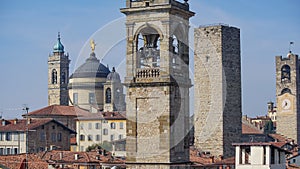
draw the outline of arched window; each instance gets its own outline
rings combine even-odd
[[[149,68],[160,67],[160,36],[158,32],[154,29],[150,27],[149,27],[142,29],[139,35],[138,34],[137,45],[137,49],[139,65],[139,68]]]
[[[288,80],[289,82],[290,78],[290,66],[286,65],[284,65],[283,67],[282,65],[281,74],[281,80],[283,81],[287,81]]]
[[[80,137],[80,141],[85,141],[85,135],[82,135],[81,133]]]
[[[111,103],[111,89],[109,88],[107,88],[105,92],[105,98],[106,102],[105,100],[106,103]]]
[[[173,34],[172,40],[172,44],[173,50],[171,51],[175,54],[178,54],[179,52],[179,43],[177,37],[174,35]]]
[[[53,69],[52,72],[52,84],[57,84],[57,73],[56,69]]]
[[[281,94],[290,93],[291,95],[291,90],[287,88],[284,88],[281,92]]]

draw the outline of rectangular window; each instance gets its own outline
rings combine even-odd
[[[14,133],[14,141],[18,141],[19,139],[19,134],[21,133]]]
[[[111,141],[115,140],[114,139],[114,135],[111,135]]]
[[[88,141],[92,141],[93,140],[92,135],[88,135]]]
[[[83,130],[84,128],[84,124],[80,124],[80,129]]]
[[[119,140],[123,139],[123,136],[121,135],[119,135]]]
[[[112,122],[111,125],[111,129],[115,129],[116,127],[116,123]]]
[[[89,102],[90,104],[94,104],[95,102],[95,94],[93,93],[89,93]]]
[[[4,133],[0,132],[0,141],[3,141]]]
[[[108,129],[103,129],[103,135],[108,135]]]
[[[0,148],[0,155],[4,155],[4,149],[2,148]]]
[[[40,141],[45,141],[45,132],[41,132],[40,135]]]
[[[20,133],[19,135],[20,137],[20,141],[24,141],[24,133]]]
[[[51,133],[51,140],[52,142],[56,142],[56,133]]]
[[[78,93],[73,93],[73,103],[74,105],[78,105]]]
[[[14,148],[13,151],[14,151],[13,154],[18,154],[18,148]]]
[[[84,146],[80,146],[80,151],[85,151],[84,148]]]
[[[95,129],[100,129],[100,123],[95,123]]]
[[[80,135],[80,141],[85,141],[85,136],[84,135]]]
[[[6,134],[6,141],[11,141],[12,139],[12,133],[8,132]]]
[[[96,141],[100,141],[100,135],[96,135]]]
[[[122,122],[120,122],[120,129],[124,129],[124,123]]]
[[[88,129],[92,129],[92,123],[88,123]]]
[[[11,149],[9,148],[6,149],[6,153],[7,155],[11,154]]]
[[[275,151],[273,147],[271,149],[271,164],[275,164],[275,156],[274,158],[275,154]]]
[[[62,135],[63,134],[59,133],[57,135],[57,141],[61,142],[62,140]]]

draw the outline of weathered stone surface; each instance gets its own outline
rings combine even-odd
[[[240,46],[240,33],[239,29],[232,27],[220,25],[208,26],[195,29],[195,79],[195,108],[194,112],[195,142],[195,146],[203,151],[207,151],[216,156],[223,155],[226,157],[234,155],[234,149],[231,144],[234,142],[239,142],[241,135],[241,121],[242,117],[241,108],[241,79]]]
[[[69,62],[70,64],[69,56],[64,54],[65,53],[53,53],[53,55],[49,56],[48,61],[48,105],[68,105],[69,103],[68,83],[69,77]],[[53,83],[53,73],[54,69],[57,72],[56,77],[56,81],[57,82]],[[65,77],[64,78],[64,79],[61,78]]]
[[[188,135],[189,129],[189,89],[191,85],[191,81],[189,78],[189,50],[188,46],[189,18],[195,14],[189,11],[188,5],[174,0],[132,1],[127,0],[126,8],[121,9],[122,13],[126,14],[127,42],[126,70],[125,85],[127,86],[126,103],[127,125],[126,149],[127,153],[126,162],[132,164],[127,167],[132,168],[166,168],[170,168],[170,164],[177,162],[184,163],[189,163],[189,157]],[[147,57],[142,56],[145,47],[149,51],[154,51],[159,53],[159,57],[146,53]],[[178,42],[178,53],[174,52],[173,41],[175,35]],[[143,38],[144,42],[143,46],[139,46],[139,37]],[[154,60],[158,62],[154,64],[147,64]],[[153,38],[145,37],[160,37],[157,41]],[[158,45],[158,48],[152,47]]]
[[[289,52],[288,57],[276,56],[276,93],[277,99],[276,97],[277,107],[277,125],[276,132],[286,136],[293,139],[297,142],[299,142],[300,136],[300,124],[299,120],[300,116],[299,107],[299,92],[300,85],[299,80],[300,68],[298,55],[293,54]],[[284,65],[289,67],[289,77],[285,78],[284,79],[283,70]]]

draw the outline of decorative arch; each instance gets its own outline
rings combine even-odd
[[[137,29],[134,35],[134,39],[132,40],[136,41],[138,40],[138,36],[142,31],[144,29],[149,28],[155,30],[160,36],[161,41],[163,38],[164,40],[164,35],[160,28],[155,25],[147,23],[145,24],[144,24]]]
[[[148,24],[144,24],[146,25],[141,26],[136,33],[135,37],[137,56],[137,68],[151,68],[160,67],[160,42],[162,34],[159,29],[154,28]]]
[[[285,88],[281,91],[281,95],[287,93],[291,94],[291,90],[287,88]]]
[[[53,84],[57,84],[57,73],[56,69],[53,69],[51,75],[51,83]]]

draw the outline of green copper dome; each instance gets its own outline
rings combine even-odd
[[[64,47],[61,42],[60,39],[60,33],[58,33],[58,39],[56,44],[54,45],[53,50],[54,53],[59,52],[60,53],[64,52]]]

